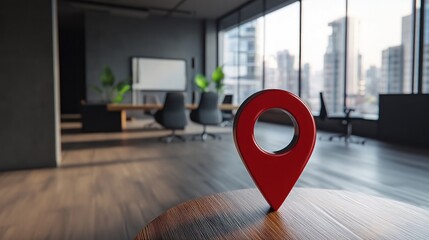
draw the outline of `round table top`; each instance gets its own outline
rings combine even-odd
[[[276,212],[270,211],[270,207],[257,189],[247,189],[217,194],[185,202],[165,212],[141,230],[135,239],[429,239],[429,211],[396,201],[345,191],[316,189],[294,188],[280,209]]]

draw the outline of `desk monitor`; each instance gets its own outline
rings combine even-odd
[[[132,57],[132,68],[133,88],[134,90],[151,91],[186,91],[186,61],[182,59],[147,58],[145,57]]]

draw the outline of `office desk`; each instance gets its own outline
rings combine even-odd
[[[107,107],[108,111],[115,111],[136,110],[141,110],[145,111],[152,110],[159,110],[163,108],[163,104],[109,104]],[[220,110],[235,110],[239,108],[239,106],[238,105],[228,104],[223,104],[219,105]],[[186,109],[191,110],[195,109],[199,106],[196,104],[186,104]]]
[[[155,110],[159,110],[163,108],[163,104],[108,104],[107,106],[107,110],[113,112],[121,112],[121,123],[122,129],[126,129],[126,110],[140,110],[144,111]],[[239,108],[239,106],[238,105],[228,104],[223,104],[219,105],[220,110],[235,110]],[[191,110],[195,109],[199,106],[196,104],[186,104],[186,109]]]
[[[137,240],[150,239],[429,239],[429,211],[424,210],[410,205],[382,198],[356,193],[334,190],[294,188],[278,212],[269,212],[269,206],[257,189],[248,189],[222,193],[189,201],[170,209],[155,219],[140,231],[136,237]]]

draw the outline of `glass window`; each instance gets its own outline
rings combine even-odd
[[[224,94],[232,94],[234,96],[238,96],[238,27],[234,27],[234,28],[224,31],[220,33],[221,52],[220,57],[220,64],[223,65],[223,69],[225,74],[224,85],[225,83],[224,90]],[[237,98],[235,97],[233,98],[235,105],[237,102]]]
[[[319,92],[323,92],[326,107],[329,113],[342,113],[344,104],[345,52],[345,13],[346,11],[345,0],[302,0],[302,45],[301,49],[302,63],[301,70],[302,80],[302,93],[308,92],[307,96],[303,95],[303,99],[309,106],[316,116],[320,110],[320,105]],[[304,84],[304,80],[308,81],[308,85]]]
[[[378,93],[412,93],[412,58],[413,28],[412,1],[408,0],[348,0],[348,46],[347,69],[347,106],[354,108],[361,114],[378,115]],[[380,16],[381,11],[383,13],[381,18]]]
[[[414,81],[412,84],[412,93],[417,93],[418,91],[418,83],[417,78],[418,80],[419,59],[419,36],[420,36],[419,32],[419,28],[420,14],[419,15],[421,1],[419,0],[417,0],[416,5],[415,14],[416,12],[415,27],[415,33],[414,42],[415,46],[414,57]],[[410,20],[413,21],[413,19]]]
[[[423,73],[422,92],[425,93],[429,93],[429,0],[425,0],[425,11],[423,35],[424,41],[423,47],[424,51],[423,60]],[[416,15],[419,16],[420,6],[416,11]],[[417,22],[419,19],[419,17],[417,17]]]
[[[327,109],[330,114],[342,114],[345,106],[353,108],[365,117],[376,118],[378,114],[378,95],[386,93],[405,94],[416,93],[418,68],[418,31],[420,0],[416,2],[416,28],[414,26],[413,5],[415,0],[300,0],[255,19],[241,24],[238,27],[222,32],[222,44],[226,45],[221,50],[226,71],[226,91],[237,96],[235,102],[240,103],[253,93],[262,88],[262,74],[264,74],[264,87],[284,89],[297,94],[301,83],[301,97],[308,105],[316,116],[320,110],[319,92],[323,92]],[[423,93],[429,93],[429,0],[425,0],[425,11],[424,42],[423,77],[422,81]],[[301,41],[301,66],[299,66],[299,49],[300,4],[302,4]],[[414,83],[413,80],[413,58],[414,60]],[[415,42],[415,51],[413,54],[413,42]],[[297,78],[300,69],[301,79]],[[416,29],[416,37],[412,37]]]
[[[262,89],[263,45],[264,32],[263,17],[258,18],[240,25],[238,31],[238,92],[237,99],[238,103],[241,103],[252,94]]]
[[[299,6],[300,2],[296,2],[270,13],[265,16],[265,68],[265,88],[274,88],[285,89],[298,95],[298,89],[299,39]],[[303,77],[304,81],[308,82],[308,78]],[[303,92],[303,94],[308,94],[307,92]]]

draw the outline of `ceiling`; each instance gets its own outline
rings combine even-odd
[[[123,10],[138,11],[145,11],[149,13],[149,15],[157,15],[173,17],[186,17],[202,19],[216,19],[247,2],[252,0],[71,0],[67,2],[70,2],[84,4],[91,8],[91,6],[100,7],[119,8]]]

